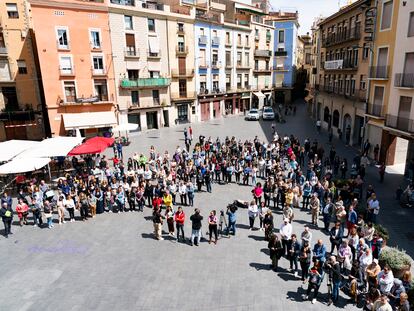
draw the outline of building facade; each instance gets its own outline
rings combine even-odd
[[[298,13],[284,12],[281,11],[277,12],[270,12],[268,18],[267,16],[268,23],[274,25],[273,66],[273,83],[275,87],[274,92],[274,98],[276,103],[290,103],[292,99],[292,91],[295,78],[297,55],[297,40],[299,24],[298,23]]]
[[[315,87],[316,91],[315,102],[319,114],[316,118],[322,121],[322,127],[351,145],[360,145],[363,141],[365,109],[365,104],[367,97],[367,83],[369,67],[369,50],[372,40],[372,32],[365,25],[371,23],[371,7],[375,1],[359,0],[343,8],[336,13],[326,18],[319,24],[321,39],[320,62],[319,83]]]
[[[12,139],[41,139],[47,135],[47,129],[44,124],[48,124],[48,120],[44,118],[44,105],[41,99],[42,95],[39,86],[39,78],[36,63],[36,51],[33,50],[33,38],[30,29],[30,24],[28,3],[23,0],[17,0],[13,1],[1,1],[0,6],[0,116],[0,141]]]
[[[82,135],[86,136],[109,131],[110,127],[117,124],[116,111],[116,96],[114,84],[113,63],[108,14],[107,6],[99,1],[93,2],[88,2],[73,0],[34,0],[30,1],[31,9],[31,21],[36,41],[36,46],[51,130],[53,136],[62,136],[74,131],[80,130]]]
[[[383,2],[382,11],[385,7],[386,22],[389,15],[392,15],[391,24],[394,23],[394,16],[399,15],[396,23],[394,57],[389,62],[392,67],[392,73],[389,77],[390,83],[390,93],[382,136],[380,160],[388,164],[405,164],[406,171],[411,162],[412,166],[414,155],[414,145],[413,141],[414,135],[414,104],[413,100],[414,96],[414,1],[400,1],[394,0],[393,12],[389,12],[391,8],[388,2]]]

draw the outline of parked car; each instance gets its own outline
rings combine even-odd
[[[274,120],[275,118],[275,114],[272,108],[268,106],[263,108],[263,117],[262,115],[263,120]]]
[[[260,120],[260,116],[261,114],[259,110],[257,109],[252,109],[250,110],[249,110],[245,118],[247,120]]]

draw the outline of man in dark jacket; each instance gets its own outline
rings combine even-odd
[[[339,247],[342,242],[342,239],[343,233],[339,222],[337,222],[334,227],[330,230],[330,236],[331,248],[331,252],[330,252],[332,255],[335,249],[339,250]]]
[[[0,216],[2,219],[4,226],[5,233],[5,237],[8,238],[8,235],[13,233],[11,231],[11,227],[13,216],[13,211],[11,205],[9,206],[7,202],[3,202],[0,211]]]
[[[202,224],[201,222],[203,218],[204,217],[200,215],[200,211],[197,207],[195,210],[195,212],[192,216],[191,214],[190,220],[192,221],[192,232],[190,244],[191,245],[195,244],[197,247],[200,240],[201,234],[201,230]]]
[[[342,278],[340,265],[335,256],[331,256],[328,261],[326,265],[328,269],[329,277],[332,281],[332,297],[329,301],[328,304],[329,306],[332,302],[335,303],[338,301],[339,295],[339,291],[341,284]]]
[[[290,246],[288,250],[288,254],[290,263],[290,270],[293,270],[293,264],[294,266],[294,276],[297,277],[298,275],[298,259],[300,252],[301,247],[298,241],[297,240],[296,234],[292,234],[291,238],[291,242]]]

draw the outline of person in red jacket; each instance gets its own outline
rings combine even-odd
[[[155,196],[152,201],[152,204],[154,211],[156,207],[159,207],[161,210],[161,204],[163,203],[163,199],[156,194],[155,195]]]
[[[181,207],[180,206],[174,216],[174,219],[176,223],[177,238],[177,242],[181,241],[179,236],[181,230],[182,236],[182,241],[185,242],[184,229],[185,214]]]
[[[20,223],[20,226],[23,226],[23,224],[27,225],[27,219],[29,207],[28,206],[23,200],[21,197],[19,200],[19,202],[16,207],[16,212],[17,212]]]

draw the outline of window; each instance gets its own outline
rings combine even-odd
[[[412,120],[410,117],[411,111],[412,97],[404,96],[400,96],[397,124],[396,123],[397,128],[404,131],[411,132],[412,124],[411,125]]]
[[[226,74],[226,90],[230,90],[231,88],[231,74]]]
[[[126,55],[129,56],[136,56],[137,54],[136,48],[135,45],[135,38],[134,34],[127,34],[125,35],[126,41]]]
[[[69,45],[68,32],[67,28],[58,28],[57,31],[58,49],[69,49]]]
[[[375,85],[374,94],[374,100],[372,110],[372,114],[377,116],[381,116],[382,112],[383,101],[384,91],[384,87],[376,86]]]
[[[240,67],[242,66],[242,54],[241,52],[237,52],[237,66]]]
[[[204,28],[200,28],[200,35],[204,35],[205,33],[204,32]]]
[[[248,52],[246,52],[245,55],[245,63],[246,67],[249,67],[250,66],[249,61],[249,59],[250,57]]]
[[[241,46],[242,44],[241,34],[238,34],[237,42],[238,46]]]
[[[134,81],[138,80],[139,76],[139,70],[133,69],[128,69],[127,71],[128,79],[130,80],[134,80]]]
[[[187,83],[186,79],[180,79],[179,82],[179,96],[182,97],[187,97]]]
[[[108,93],[106,80],[101,80],[94,80],[95,96],[97,96],[100,102],[101,101],[108,101]]]
[[[61,56],[59,60],[60,69],[60,73],[63,75],[68,75],[73,74],[74,70],[73,69],[72,60],[71,56],[69,56],[65,55],[67,56]]]
[[[248,47],[249,47],[249,35],[245,35],[245,46]]]
[[[391,0],[387,2],[384,2],[382,7],[381,26],[381,30],[385,30],[391,28],[392,10],[393,4],[393,0]]]
[[[196,113],[196,108],[194,104],[191,108],[191,112],[194,116]]]
[[[23,60],[17,60],[18,72],[20,74],[27,74],[27,69],[26,62]]]
[[[249,74],[245,74],[244,86],[247,90],[249,87]]]
[[[90,34],[91,38],[91,45],[93,49],[100,49],[101,47],[100,31],[98,30],[91,30]]]
[[[367,59],[369,56],[370,49],[368,45],[369,44],[364,43],[363,46],[363,53],[362,57],[363,59]]]
[[[259,61],[257,60],[255,60],[255,64],[254,68],[255,70],[259,70]]]
[[[255,39],[258,40],[259,38],[259,30],[257,29],[255,29]]]
[[[280,43],[284,43],[285,41],[285,31],[283,30],[279,30],[278,35],[278,42]]]
[[[159,78],[160,76],[160,72],[158,71],[149,71],[150,75],[150,78]]]
[[[93,67],[94,73],[98,74],[102,74],[104,73],[104,69],[103,56],[99,56],[95,55],[97,56],[93,56]]]
[[[230,33],[228,32],[226,32],[226,43],[227,45],[231,44],[230,35]]]
[[[237,89],[241,89],[242,87],[242,76],[243,75],[239,74],[237,76]]]
[[[177,24],[178,28],[179,33],[180,32],[184,32],[184,24],[183,23],[179,23]]]
[[[408,35],[406,36],[410,37],[414,36],[414,12],[412,12],[410,13],[408,29]]]
[[[200,49],[200,66],[205,67],[207,65],[206,62],[206,50],[204,49]]]
[[[328,107],[325,107],[324,110],[324,115],[323,119],[325,122],[329,122],[330,120],[330,112]]]
[[[200,75],[200,93],[205,93],[207,89],[206,76],[207,75]]]
[[[212,33],[213,37],[217,37],[217,30],[213,30]]]
[[[131,91],[131,101],[133,105],[139,105],[139,92],[135,90],[136,91]]]
[[[185,47],[184,36],[180,35],[179,35],[177,39],[178,43],[178,51],[182,53],[186,52],[185,51]]]
[[[155,32],[155,23],[154,19],[152,19],[148,18],[148,30],[154,32]]]
[[[6,3],[6,6],[8,17],[12,19],[18,19],[19,17],[17,6],[17,4],[15,3]]]
[[[125,15],[124,18],[125,29],[128,30],[132,30],[133,28],[133,21],[132,16],[129,16]]]
[[[160,105],[160,101],[159,90],[152,90],[153,104],[157,106]]]
[[[366,76],[362,74],[360,76],[360,90],[366,90]]]
[[[232,66],[231,55],[231,51],[226,51],[225,58],[226,56],[226,67],[230,67]]]
[[[0,32],[0,48],[4,48],[6,47],[3,34],[4,33]]]
[[[218,66],[218,52],[217,50],[213,50],[212,53],[212,66]]]
[[[67,102],[76,102],[76,89],[75,82],[73,81],[64,81],[64,93],[66,101]]]
[[[213,81],[213,91],[215,92],[219,92],[219,81]]]

